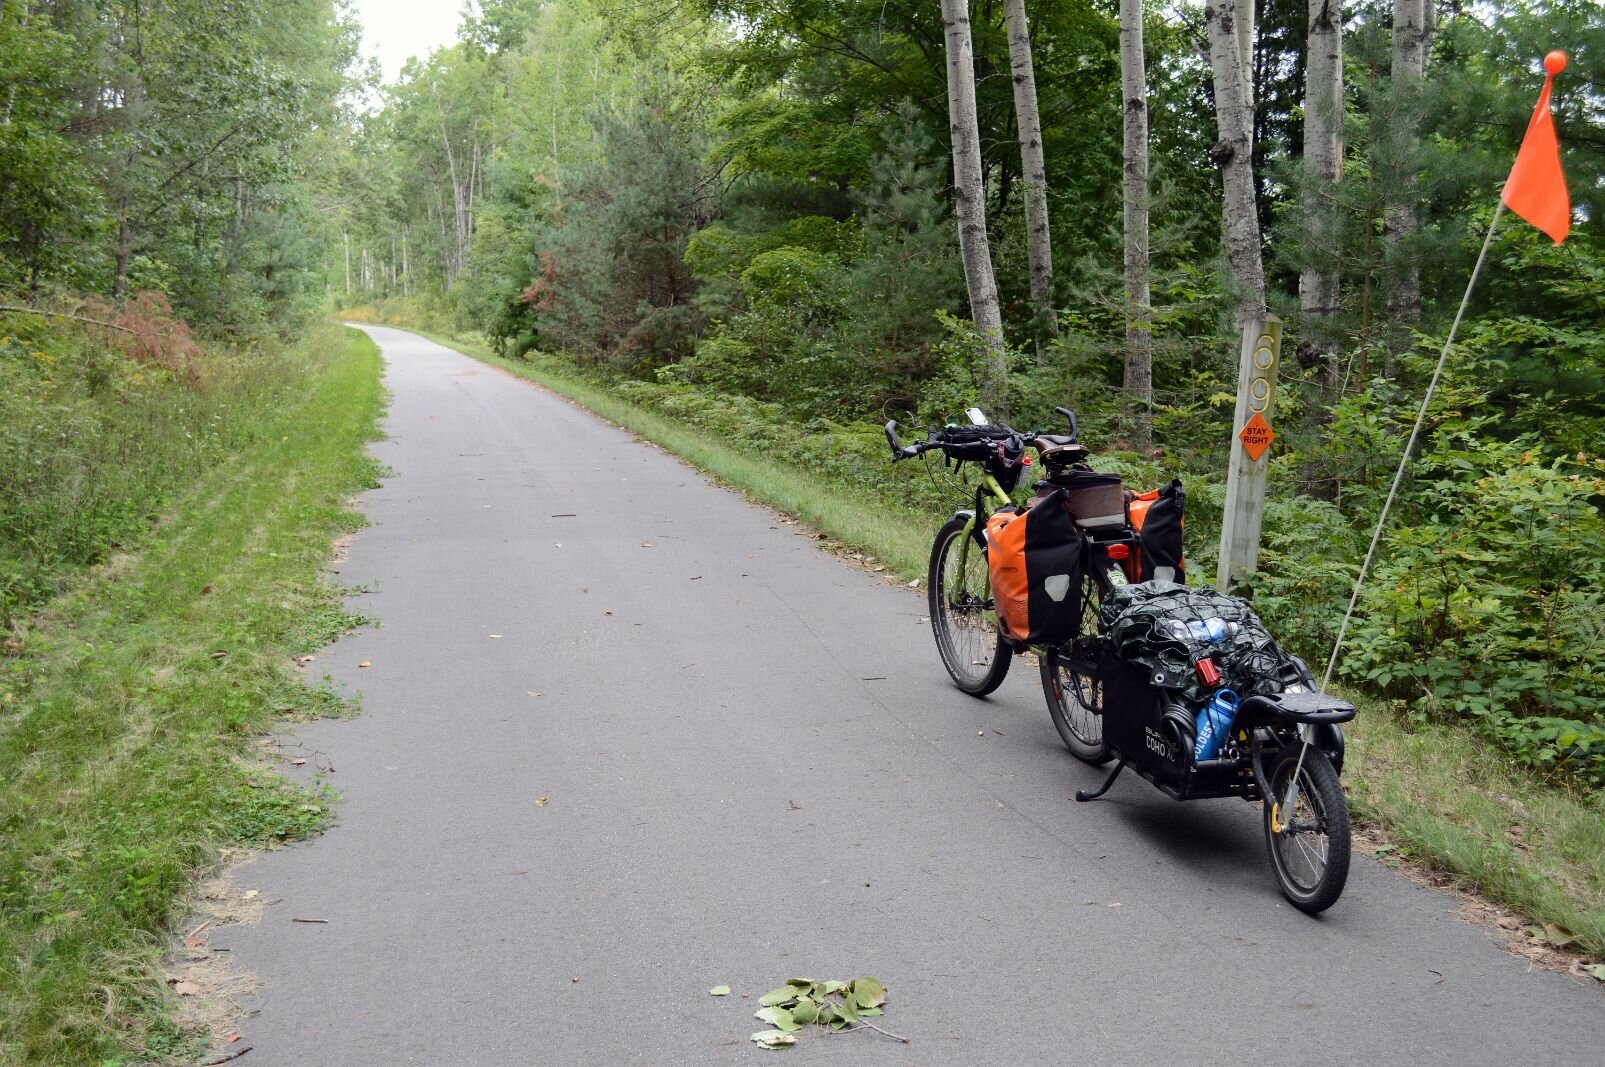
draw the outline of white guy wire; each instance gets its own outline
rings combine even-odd
[[[1380,514],[1320,686],[1320,691],[1325,692],[1333,674],[1342,644],[1370,565],[1380,540],[1387,516],[1410,460],[1411,454],[1447,360],[1454,339],[1483,264],[1504,205],[1501,196],[1458,310],[1444,345]],[[1299,757],[1282,803],[1290,825],[1297,799],[1299,777],[1310,740],[1311,728],[1300,726],[1301,741]]]
[[[1367,553],[1358,576],[1320,687],[1324,693],[1332,677],[1342,644],[1370,565],[1379,543],[1386,519],[1408,465],[1412,451],[1427,414],[1429,406],[1441,377],[1446,361],[1487,254],[1498,221],[1504,209],[1502,197],[1498,204],[1454,321],[1447,337],[1377,522]]]

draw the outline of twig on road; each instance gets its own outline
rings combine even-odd
[[[217,1066],[238,1059],[253,1050],[251,1045],[219,1058],[207,1061],[200,1066],[202,1067],[219,1067]]]

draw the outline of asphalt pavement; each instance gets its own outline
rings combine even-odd
[[[810,1064],[1598,1064],[1605,1060],[1605,1004],[1598,989],[1563,975],[1533,971],[1456,913],[1457,900],[1357,855],[1343,899],[1318,919],[1285,905],[1268,870],[1258,808],[1233,799],[1177,804],[1129,774],[1101,802],[1076,804],[1071,794],[1102,779],[1063,750],[1026,661],[989,700],[972,700],[948,684],[926,622],[925,595],[822,553],[814,540],[637,438],[532,385],[406,332],[367,327],[384,352],[392,401],[378,456],[394,473],[362,500],[372,524],[355,538],[338,580],[370,589],[351,602],[380,621],[325,649],[312,668],[363,697],[361,716],[299,728],[297,740],[342,795],[337,826],[314,842],[265,855],[235,875],[271,903],[261,924],[220,927],[211,939],[260,981],[241,1032],[249,1066],[713,1064],[779,1055]],[[758,996],[792,976],[842,980],[874,975],[890,992],[882,1025],[908,1044],[870,1032],[808,1035],[784,1053],[753,1046]]]

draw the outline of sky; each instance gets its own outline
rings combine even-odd
[[[375,56],[380,60],[386,83],[395,82],[403,65],[410,56],[424,57],[434,48],[449,45],[454,39],[461,15],[462,0],[355,0],[355,6],[363,27],[362,51],[365,56]]]

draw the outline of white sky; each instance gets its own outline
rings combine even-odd
[[[388,84],[395,81],[403,64],[412,55],[423,59],[432,49],[453,43],[460,20],[463,0],[355,0],[354,4],[363,27],[362,51],[364,56],[376,56],[382,65],[384,79]]]

